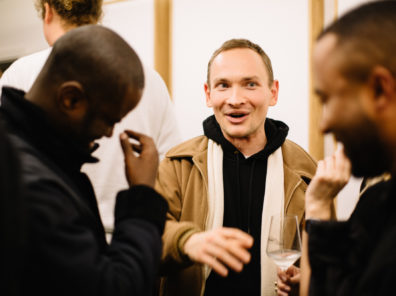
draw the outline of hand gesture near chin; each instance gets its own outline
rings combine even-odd
[[[313,218],[322,219],[326,220],[330,218],[330,210],[334,199],[340,191],[349,181],[351,174],[351,165],[349,159],[344,154],[343,149],[338,149],[334,154],[318,162],[317,170],[307,189],[305,202],[306,206],[306,219]]]
[[[126,130],[120,134],[120,140],[124,155],[126,177],[130,186],[137,185],[144,185],[154,187],[159,162],[159,158],[157,150],[153,140],[149,137],[143,134],[130,130]]]

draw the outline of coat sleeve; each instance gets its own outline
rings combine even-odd
[[[115,212],[115,229],[111,245],[107,244],[104,238],[103,227],[98,219],[88,219],[89,211],[85,213],[72,201],[72,197],[63,185],[48,179],[28,184],[27,193],[29,221],[28,228],[28,263],[25,271],[27,280],[25,287],[31,290],[43,291],[42,295],[53,294],[62,295],[151,295],[157,273],[161,254],[161,238],[167,207],[166,203],[161,196],[152,189],[144,186],[136,186],[118,194]]]
[[[183,199],[184,189],[182,184],[184,184],[182,178],[188,178],[191,170],[191,166],[186,159],[177,159],[165,158],[160,165],[156,183],[156,190],[168,201],[169,209],[166,218],[166,223],[163,238],[163,251],[161,263],[161,273],[165,274],[175,269],[186,267],[193,263],[183,254],[181,250],[184,244],[189,237],[196,232],[201,231],[197,225],[188,221],[180,221],[181,213],[183,206]]]

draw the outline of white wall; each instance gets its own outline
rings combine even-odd
[[[231,38],[247,38],[261,46],[272,60],[275,78],[280,81],[280,87],[279,100],[277,106],[270,108],[268,116],[282,120],[290,126],[289,138],[306,148],[308,144],[308,0],[303,0],[243,0],[173,0],[173,97],[175,102],[178,119],[181,124],[182,135],[185,139],[202,133],[202,121],[213,112],[206,107],[203,84],[206,79],[206,72],[207,64],[212,53],[225,41]]]
[[[348,11],[361,4],[374,1],[376,0],[338,0],[338,10],[339,16],[340,16]]]
[[[130,0],[127,1],[104,5],[103,11],[104,13],[102,24],[112,29],[122,36],[135,50],[144,63],[149,66],[154,67],[154,21],[153,0]]]
[[[0,0],[0,61],[6,61],[35,52],[44,48],[48,47],[42,32],[42,20],[35,9],[33,0]],[[118,33],[135,49],[142,60],[149,66],[153,66],[154,28],[153,0],[127,0],[127,1],[104,5],[103,9],[104,15],[102,24],[114,30]]]
[[[47,44],[42,33],[42,23],[35,8],[32,0],[0,0],[0,61],[5,61],[12,60],[16,58],[42,49],[47,47]]]

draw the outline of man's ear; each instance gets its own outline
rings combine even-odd
[[[88,101],[86,95],[82,86],[79,82],[75,81],[66,81],[59,86],[58,90],[58,94],[57,98],[60,111],[70,117],[76,119],[82,118],[86,113],[88,106]]]
[[[381,113],[385,111],[389,106],[389,104],[396,104],[395,99],[396,101],[396,79],[388,69],[381,66],[375,66],[372,71],[370,81],[370,85],[372,89],[373,97],[372,96],[373,101],[371,102],[374,109],[373,111]]]
[[[274,80],[271,87],[270,88],[271,93],[271,97],[270,101],[269,106],[274,106],[276,105],[278,100],[279,86],[279,82],[278,80]]]
[[[45,2],[47,3],[44,3],[44,17],[43,19],[44,23],[48,24],[52,22],[53,16],[53,12],[52,8],[49,4],[49,3]]]
[[[212,107],[212,103],[210,97],[210,88],[207,83],[204,83],[204,88],[206,99],[206,103],[207,107]]]

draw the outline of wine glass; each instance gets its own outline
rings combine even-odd
[[[294,215],[273,215],[270,219],[270,226],[267,243],[266,251],[267,255],[271,258],[280,269],[284,271],[288,269],[291,265],[299,259],[301,255],[301,239],[298,220],[298,217]]]

